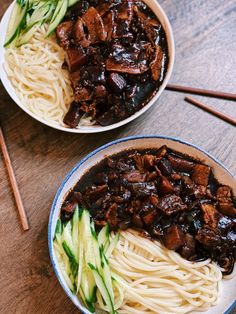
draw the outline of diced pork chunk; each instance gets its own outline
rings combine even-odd
[[[163,59],[163,52],[161,47],[160,46],[156,46],[155,52],[155,56],[153,61],[152,61],[150,66],[151,68],[152,76],[153,80],[157,81],[160,78],[162,69]]]
[[[75,90],[75,100],[78,102],[88,101],[92,99],[93,93],[89,88],[81,87],[76,87]]]
[[[118,216],[117,211],[118,205],[115,203],[113,203],[109,208],[106,214],[106,218],[109,224],[112,228],[116,228],[118,224],[119,220],[118,222]]]
[[[185,235],[181,228],[177,225],[172,225],[165,231],[163,239],[163,242],[166,247],[167,248],[171,250],[177,250],[182,247],[185,243]]]
[[[191,176],[193,180],[196,184],[202,185],[206,187],[207,187],[211,170],[212,169],[208,166],[200,164],[196,164],[193,168],[192,176]]]
[[[66,56],[65,58],[70,72],[74,72],[74,71],[78,70],[79,67],[85,65],[87,61],[87,57],[82,47],[79,47],[75,48],[71,48],[66,51]]]
[[[151,210],[149,211],[142,216],[142,218],[146,226],[149,226],[153,224],[155,220],[156,216],[157,218],[157,214],[156,210]]]
[[[109,13],[104,17],[103,21],[105,30],[107,34],[107,41],[110,41],[112,39],[114,24],[114,13],[113,11]]]
[[[217,193],[217,198],[219,210],[224,214],[232,217],[236,217],[236,210],[234,207],[233,201],[232,198],[232,191],[230,187],[226,186],[222,186],[218,188]]]
[[[168,178],[164,176],[161,178],[160,189],[160,193],[163,195],[172,194],[174,191],[172,183],[167,179]]]
[[[176,156],[169,154],[168,157],[167,157],[171,164],[173,169],[177,171],[183,172],[187,172],[187,173],[191,172],[194,166],[194,163],[185,159],[180,158]]]
[[[106,34],[102,18],[101,17],[97,10],[94,7],[90,7],[82,17],[83,20],[88,30],[89,34],[89,38],[92,44],[104,41],[106,40],[107,34]]]
[[[175,195],[167,195],[163,197],[161,197],[159,202],[157,206],[157,208],[161,210],[165,215],[171,215],[171,214],[187,210],[187,206],[185,205],[180,197]]]
[[[127,84],[125,79],[120,74],[116,73],[111,73],[108,78],[107,82],[108,82],[110,88],[116,93],[122,93],[122,92],[125,88]]]
[[[78,125],[81,118],[80,111],[80,109],[78,103],[74,102],[72,102],[69,110],[65,116],[63,122],[67,125],[72,128],[76,128]]]
[[[123,177],[123,178],[129,182],[133,183],[144,182],[146,177],[146,174],[143,174],[138,171],[135,170],[124,174]]]
[[[83,48],[87,48],[91,43],[92,42],[88,39],[84,29],[84,24],[83,20],[79,17],[76,23],[75,22],[74,31],[75,37],[81,45]]]
[[[64,22],[59,25],[56,30],[57,39],[59,40],[59,43],[63,48],[68,49],[70,45],[70,41],[73,33],[73,30],[74,22],[70,21],[66,21],[68,22]]]
[[[221,216],[220,214],[212,204],[210,204],[204,203],[206,204],[201,204],[201,208],[203,212],[203,218],[204,222],[209,228],[216,229],[220,218]]]

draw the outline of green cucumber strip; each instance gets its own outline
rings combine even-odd
[[[107,260],[105,255],[103,251],[102,252],[102,258],[103,266],[100,272],[103,278],[105,284],[110,295],[111,299],[114,305],[114,294],[112,280],[111,271],[108,260]]]
[[[66,241],[63,241],[62,244],[63,247],[65,252],[67,255],[69,259],[72,273],[73,277],[75,278],[77,274],[78,270],[78,264],[76,259],[73,253],[70,248],[67,244]]]
[[[76,4],[79,0],[69,0],[68,3],[68,7],[70,7]]]
[[[34,35],[37,30],[39,26],[39,23],[36,24],[28,31],[17,38],[15,45],[17,47],[19,47],[29,42]]]
[[[78,205],[77,205],[74,212],[72,220],[72,240],[74,248],[75,254],[75,255],[79,260],[79,209]]]
[[[104,248],[107,244],[108,242],[109,244],[109,234],[110,230],[108,229],[110,229],[108,224],[106,224],[100,231],[98,235],[98,240],[100,247],[102,244]]]
[[[11,15],[6,38],[4,46],[5,47],[9,46],[13,41],[19,34],[21,30],[22,23],[23,23],[26,16],[27,11],[28,7],[28,1],[26,1],[24,6],[16,2],[13,8],[12,14]]]
[[[110,244],[106,251],[105,250],[105,255],[107,259],[110,257],[113,251],[116,247],[118,243],[119,239],[119,233],[117,233],[113,239],[110,243]]]
[[[109,310],[109,313],[115,314],[116,313],[114,309],[114,305],[111,299],[111,297],[103,279],[98,270],[93,264],[89,263],[89,267],[90,267],[93,273],[95,280],[97,286]]]
[[[68,5],[68,0],[59,0],[55,11],[50,23],[48,29],[46,36],[47,37],[51,35],[51,34],[56,28],[60,23],[64,17],[67,11]]]
[[[57,222],[55,230],[55,234],[61,234],[62,232],[62,226],[61,219],[58,219]]]
[[[80,226],[81,237],[84,247],[84,259],[83,272],[82,276],[81,285],[85,294],[85,297],[88,302],[93,303],[94,295],[94,287],[96,286],[93,274],[88,266],[88,263],[95,263],[95,258],[94,253],[93,244],[92,240],[94,239],[92,235],[91,227],[90,216],[89,212],[87,210],[83,210],[82,216],[81,217]],[[88,289],[85,288],[88,286]],[[86,279],[84,278],[86,275]],[[89,284],[86,283],[88,282]]]
[[[27,23],[26,27],[25,32],[28,32],[34,25],[38,23],[42,24],[52,13],[53,6],[43,2],[42,4],[40,1],[39,5],[35,6],[32,14],[28,20]]]

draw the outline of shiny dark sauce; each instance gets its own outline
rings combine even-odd
[[[230,187],[220,184],[214,177],[211,167],[201,162],[171,150],[165,146],[158,149],[134,150],[124,151],[116,155],[107,157],[96,165],[83,175],[72,191],[70,191],[61,208],[61,217],[63,221],[71,220],[76,203],[89,210],[98,229],[108,223],[113,230],[132,228],[138,229],[145,235],[160,241],[169,249],[177,251],[181,256],[189,260],[198,261],[210,258],[224,268],[224,274],[229,274],[233,271],[236,251],[236,202]]]
[[[82,117],[88,116],[99,125],[106,126],[122,120],[130,116],[147,104],[158,90],[166,74],[168,63],[168,52],[166,36],[162,26],[152,11],[142,1],[126,0],[106,1],[102,0],[80,0],[67,14],[64,20],[57,28],[57,34],[58,42],[65,51],[66,55],[64,66],[69,72],[70,78],[74,93],[74,100],[64,119],[65,124],[73,128],[77,127]]]

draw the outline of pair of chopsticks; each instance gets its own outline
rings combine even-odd
[[[211,90],[200,89],[196,88],[182,86],[176,85],[168,84],[166,88],[167,90],[186,93],[198,95],[211,97],[229,100],[234,101],[236,101],[236,94],[231,93],[219,92]],[[229,123],[235,126],[236,126],[236,119],[221,112],[191,97],[185,97],[185,101],[186,101],[200,108]]]
[[[16,179],[13,168],[8,151],[6,144],[1,126],[0,127],[0,146],[2,151],[3,159],[5,163],[9,177],[12,188],[16,203],[19,214],[19,215],[23,230],[29,230],[29,226],[28,221],[21,197]]]

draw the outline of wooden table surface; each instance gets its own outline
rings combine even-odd
[[[165,91],[155,106],[140,118],[126,126],[108,133],[91,135],[72,135],[51,129],[34,120],[17,107],[7,94],[2,85],[0,85],[0,118],[27,213],[29,218],[31,229],[27,232],[21,231],[11,189],[2,159],[0,162],[0,292],[0,314],[7,314],[48,314],[78,313],[61,288],[53,272],[49,258],[47,242],[47,228],[50,209],[55,194],[63,178],[80,159],[99,146],[113,140],[130,135],[149,134],[158,134],[177,137],[202,147],[221,161],[235,176],[236,172],[236,128],[184,102],[184,95],[175,92]],[[171,83],[183,84],[196,87],[208,88],[236,93],[236,6],[234,0],[196,0],[192,1],[186,0],[175,1],[171,0],[159,0],[167,14],[173,27],[176,45],[176,60]],[[205,102],[224,112],[236,117],[236,103],[195,96],[196,98]],[[0,12],[1,16],[12,0],[1,0]]]

